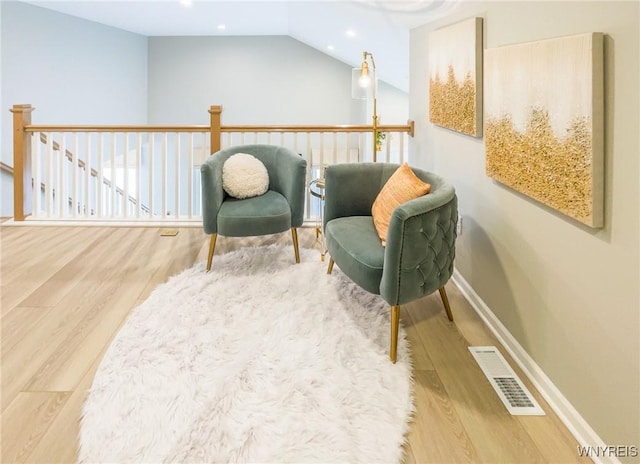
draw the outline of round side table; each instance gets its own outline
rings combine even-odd
[[[319,178],[312,180],[309,184],[309,191],[310,195],[318,199],[320,208],[320,218],[319,222],[320,223],[316,222],[316,239],[320,240],[321,246],[321,261],[324,261],[327,250],[323,232],[322,233],[322,228],[324,212],[324,179]]]

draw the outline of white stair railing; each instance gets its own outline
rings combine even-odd
[[[34,189],[32,218],[42,220],[158,221],[201,220],[200,206],[199,175],[195,161],[208,152],[209,135],[206,131],[155,132],[59,130],[57,131],[36,131],[32,138],[31,161]],[[37,192],[36,185],[45,186]]]
[[[14,166],[20,167],[24,179],[32,178],[31,185],[23,184],[26,193],[14,188],[14,207],[24,206],[22,216],[31,219],[69,222],[148,223],[188,222],[200,223],[202,219],[201,202],[200,166],[217,149],[246,144],[269,144],[285,146],[307,159],[307,184],[318,177],[326,165],[349,162],[369,162],[373,160],[372,126],[221,126],[219,116],[222,108],[211,106],[212,121],[210,126],[59,126],[31,125],[29,117],[18,123],[16,133],[23,132],[23,139],[14,139]],[[413,123],[405,125],[384,125],[377,128],[386,135],[377,152],[377,161],[403,163],[407,158],[408,137],[413,135]],[[315,221],[320,214],[320,203],[313,201],[307,188],[305,221]],[[15,113],[23,112],[28,115],[33,109],[28,105],[15,105]],[[22,160],[16,153],[24,155]]]

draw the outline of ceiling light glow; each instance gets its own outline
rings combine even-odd
[[[180,0],[180,3],[182,6],[189,7],[192,5],[192,0]]]
[[[356,36],[356,32],[354,30],[350,29],[347,29],[345,33],[347,37],[348,37],[352,38]]]
[[[217,27],[218,30],[222,31],[226,30],[226,25],[224,24],[219,24]]]
[[[335,47],[332,45],[328,45],[327,48],[328,50],[333,51]]]

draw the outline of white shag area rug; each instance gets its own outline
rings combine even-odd
[[[206,274],[202,263],[171,278],[155,289],[146,301],[134,310],[108,349],[98,369],[84,405],[80,431],[79,461],[85,463],[113,462],[124,463],[300,463],[304,462],[343,463],[400,463],[413,409],[411,367],[404,330],[400,329],[397,364],[390,363],[388,353],[390,333],[389,306],[378,296],[369,294],[347,279],[336,266],[332,275],[326,275],[326,263],[321,262],[317,251],[301,250],[301,264],[294,264],[292,247],[274,245],[242,249],[214,258],[212,271]]]

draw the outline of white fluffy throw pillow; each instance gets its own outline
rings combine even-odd
[[[262,195],[268,190],[269,184],[269,179],[267,170],[264,164],[255,157],[249,154],[241,153],[236,153],[228,158],[223,164],[222,177],[224,190],[231,196],[242,199]]]

